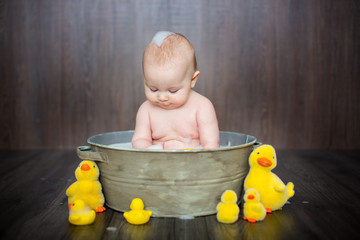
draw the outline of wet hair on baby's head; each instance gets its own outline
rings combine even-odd
[[[159,65],[171,64],[180,59],[188,58],[188,61],[193,61],[194,71],[197,70],[197,66],[195,52],[194,48],[188,39],[184,36],[182,34],[169,32],[158,32],[154,37],[151,43],[147,45],[144,51],[143,58],[143,62],[150,62]]]

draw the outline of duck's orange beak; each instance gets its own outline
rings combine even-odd
[[[90,170],[90,166],[87,164],[85,163],[81,165],[81,170],[86,171]]]
[[[254,195],[250,194],[250,196],[249,194],[247,198],[251,200],[255,198]]]
[[[272,165],[272,163],[269,159],[265,158],[258,158],[257,160],[258,164],[264,167],[268,167]]]
[[[69,210],[71,210],[72,205],[73,204],[69,203]]]

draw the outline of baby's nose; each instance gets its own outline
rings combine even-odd
[[[158,97],[159,100],[162,101],[167,101],[168,99],[168,97],[166,93],[163,93],[159,92]]]

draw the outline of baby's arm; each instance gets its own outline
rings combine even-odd
[[[197,118],[199,129],[200,139],[200,143],[202,147],[202,148],[206,149],[213,148],[219,148],[220,140],[219,132],[218,123],[216,115],[215,110],[210,100],[206,99],[205,99],[198,109],[198,113]]]
[[[137,114],[136,119],[136,124],[134,134],[132,140],[132,147],[135,148],[146,148],[152,145],[152,141],[151,130],[149,115],[147,106],[145,105],[148,103],[144,102],[140,107]]]

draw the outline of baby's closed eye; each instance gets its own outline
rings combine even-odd
[[[179,91],[179,89],[173,89],[175,90],[172,89],[168,91],[171,93],[175,93]]]
[[[159,90],[155,88],[150,88],[152,87],[148,88],[153,92],[155,92]]]

